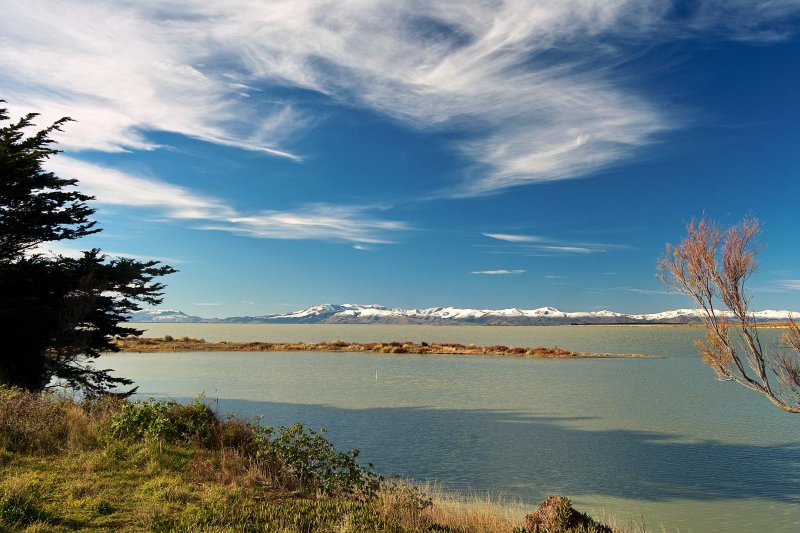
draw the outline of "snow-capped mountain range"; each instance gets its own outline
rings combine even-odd
[[[409,309],[389,308],[377,305],[337,304],[321,304],[290,313],[268,315],[219,318],[206,318],[188,315],[180,311],[157,309],[148,309],[132,314],[129,321],[141,323],[232,323],[379,324],[426,324],[441,325],[456,324],[501,325],[620,324],[697,323],[704,312],[699,309],[680,309],[648,314],[626,314],[606,310],[590,312],[564,312],[552,307],[545,307],[534,309],[521,309],[515,308],[494,310],[441,307],[422,309]],[[787,320],[792,316],[798,317],[800,313],[789,311],[763,310],[754,313],[756,320],[766,322]]]

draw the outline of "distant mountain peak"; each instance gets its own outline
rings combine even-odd
[[[235,323],[276,323],[403,324],[468,324],[491,325],[548,325],[571,324],[635,324],[688,323],[699,322],[703,314],[703,309],[679,309],[647,314],[628,314],[605,310],[590,312],[565,312],[553,307],[543,307],[532,309],[511,308],[495,310],[447,307],[438,307],[419,309],[388,308],[377,304],[340,304],[326,303],[287,313],[267,315],[220,318],[206,318],[188,315],[181,311],[162,309],[146,309],[131,315],[130,321],[146,323],[195,323],[212,322]],[[766,310],[753,313],[757,321],[784,321],[799,314],[791,311]]]

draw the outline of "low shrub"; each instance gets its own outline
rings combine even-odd
[[[109,429],[111,437],[119,439],[141,439],[167,442],[172,444],[212,446],[222,433],[220,422],[212,410],[199,399],[185,405],[172,401],[161,401],[150,398],[146,400],[139,400],[121,403],[119,411],[112,416]]]
[[[197,446],[208,449],[226,448],[235,450],[262,470],[280,486],[299,491],[308,496],[351,496],[364,500],[371,499],[379,489],[383,478],[375,473],[371,465],[364,467],[357,462],[358,450],[337,452],[331,443],[320,434],[300,424],[275,429],[241,421],[231,417],[223,422],[199,399],[187,404],[161,400],[149,399],[122,403],[119,410],[110,420],[109,435],[115,439],[140,440],[186,446]]]
[[[0,449],[13,453],[40,454],[77,451],[102,446],[112,455],[125,443],[166,445],[174,446],[177,453],[180,449],[231,450],[242,464],[266,474],[273,484],[311,496],[337,497],[348,496],[361,500],[371,499],[380,488],[383,478],[375,473],[371,465],[364,467],[358,463],[358,449],[339,453],[323,435],[300,424],[274,429],[232,417],[222,420],[199,398],[187,404],[166,400],[151,399],[130,401],[111,398],[80,401],[58,394],[35,394],[15,389],[0,388]],[[169,450],[160,451],[161,460],[168,460]]]
[[[332,444],[320,434],[298,423],[288,427],[270,428],[261,428],[259,435],[262,440],[257,455],[282,466],[283,483],[287,486],[295,486],[307,495],[316,495],[329,497],[352,496],[362,500],[372,499],[382,485],[383,478],[375,473],[371,464],[364,468],[356,461],[360,451],[354,449],[344,452],[336,452]]]

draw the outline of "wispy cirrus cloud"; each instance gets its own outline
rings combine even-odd
[[[683,294],[675,292],[657,290],[653,290],[636,288],[624,287],[619,288],[633,293],[645,295],[656,295],[679,296],[684,296]]]
[[[800,290],[800,280],[796,279],[780,279],[768,285],[764,285],[751,287],[751,290],[756,293],[769,293],[780,294]]]
[[[307,118],[288,102],[273,98],[255,105],[248,102],[241,87],[225,75],[227,70],[218,60],[228,52],[206,39],[199,39],[198,30],[211,30],[214,21],[194,17],[188,4],[183,14],[169,13],[153,4],[76,1],[34,2],[4,2],[0,28],[0,58],[2,93],[14,111],[25,112],[37,109],[49,122],[64,115],[80,119],[58,138],[65,148],[109,151],[148,150],[157,146],[144,135],[147,130],[169,131],[212,142],[294,159],[299,157],[280,148],[280,143],[307,123]]]
[[[107,205],[116,205],[157,208],[171,218],[180,219],[224,219],[236,216],[236,211],[218,199],[198,194],[183,187],[173,185],[152,177],[138,176],[107,167],[90,163],[66,156],[50,159],[46,164],[48,169],[61,176],[79,179],[79,187],[82,192],[96,197],[99,203]]]
[[[593,287],[586,291],[587,294],[606,294],[604,293],[623,291],[643,295],[673,296],[678,297],[685,297],[685,295],[679,292],[663,290],[650,289],[646,289],[624,286],[609,286],[607,287]]]
[[[789,36],[800,12],[800,4],[792,0],[700,0],[688,3],[665,0],[508,0],[500,2],[418,1],[331,2],[327,0],[233,0],[222,2],[179,0],[170,3],[30,0],[4,3],[0,26],[0,80],[3,95],[18,111],[41,110],[49,120],[66,114],[81,119],[61,138],[67,148],[111,151],[155,149],[146,132],[153,130],[174,132],[215,143],[297,159],[301,156],[283,147],[311,124],[312,111],[277,88],[301,88],[341,104],[373,110],[420,129],[466,128],[466,134],[452,146],[473,163],[463,182],[444,193],[451,196],[480,196],[524,184],[578,177],[623,160],[682,123],[675,113],[664,114],[657,102],[616,75],[614,67],[640,44],[710,35],[727,39],[769,41]]]
[[[595,243],[572,243],[559,241],[545,237],[537,236],[500,233],[489,233],[483,232],[483,236],[503,242],[488,253],[495,253],[534,256],[572,254],[585,255],[599,253],[604,253],[610,250],[626,249],[626,245]]]
[[[149,177],[138,176],[63,156],[47,162],[47,168],[65,177],[79,177],[80,190],[96,197],[99,205],[118,205],[151,209],[157,215],[170,219],[189,221],[195,229],[221,231],[248,237],[268,239],[307,239],[341,241],[356,243],[383,244],[393,242],[387,238],[388,233],[411,229],[405,222],[380,219],[371,214],[376,210],[373,206],[350,206],[319,204],[309,204],[294,210],[264,210],[244,213],[218,198],[202,194]]]
[[[363,206],[348,206],[317,204],[312,204],[293,211],[280,211],[268,210],[245,215],[238,215],[196,226],[199,229],[224,231],[243,236],[270,239],[300,239],[337,240],[373,244],[389,244],[393,242],[384,235],[390,232],[410,229],[405,222],[376,219],[369,215],[370,208]]]
[[[519,235],[500,233],[482,233],[482,235],[493,239],[515,243],[521,243],[540,242],[546,240],[541,237],[529,235]]]
[[[545,251],[552,251],[561,253],[584,254],[601,253],[606,251],[605,249],[597,247],[577,246],[549,245],[547,246],[542,246],[534,248],[535,249]]]
[[[512,275],[525,273],[526,271],[522,269],[515,269],[511,270],[505,269],[500,269],[496,270],[492,270],[474,271],[470,272],[475,275]]]
[[[786,39],[796,31],[796,20],[800,7],[795,0],[770,0],[759,2],[753,2],[749,0],[705,0],[697,3],[686,19],[689,31],[705,32],[712,28],[727,38],[744,41],[769,42]]]

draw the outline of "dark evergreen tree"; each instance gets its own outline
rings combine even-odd
[[[30,114],[16,122],[10,122],[7,109],[0,107],[0,331],[4,348],[0,352],[0,383],[40,391],[54,381],[64,383],[88,394],[100,394],[132,383],[129,379],[111,376],[108,370],[97,369],[92,362],[104,352],[116,350],[112,338],[141,334],[140,330],[123,326],[129,313],[140,309],[140,304],[160,304],[164,286],[154,279],[176,271],[156,261],[138,261],[126,258],[109,259],[97,249],[86,251],[78,258],[36,253],[36,247],[49,242],[76,239],[100,231],[90,217],[95,211],[87,203],[92,197],[81,193],[75,188],[78,180],[61,178],[43,168],[43,162],[57,154],[51,134],[71,119],[65,118],[32,135],[25,135],[37,114]]]

